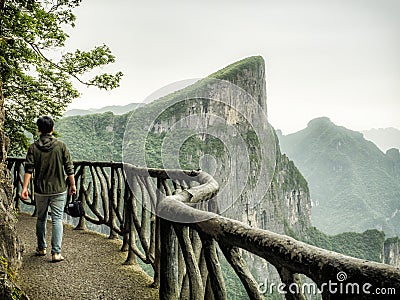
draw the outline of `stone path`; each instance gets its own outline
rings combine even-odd
[[[120,252],[121,240],[109,240],[106,236],[90,231],[76,231],[70,226],[64,224],[64,236],[62,253],[66,260],[58,263],[52,263],[50,253],[43,257],[35,256],[36,240],[35,230],[36,218],[21,213],[17,226],[17,230],[24,244],[23,266],[19,273],[21,287],[27,294],[31,300],[41,300],[86,299],[90,300],[101,299],[123,300],[138,299],[158,299],[158,290],[150,287],[152,280],[143,272],[139,266],[123,266],[127,253]],[[47,242],[50,246],[51,230],[51,223],[47,224]]]

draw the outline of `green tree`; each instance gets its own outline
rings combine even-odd
[[[68,26],[74,27],[75,16],[71,10],[80,4],[81,0],[0,0],[0,70],[1,76],[0,91],[4,97],[1,109],[5,111],[4,131],[10,139],[10,147],[9,152],[13,155],[18,155],[24,153],[29,143],[26,133],[36,134],[35,119],[41,115],[50,115],[56,118],[60,117],[68,104],[74,99],[79,97],[79,93],[73,85],[72,81],[77,81],[84,85],[95,86],[101,89],[112,89],[118,87],[123,73],[119,72],[113,75],[105,73],[86,80],[87,72],[116,61],[110,50],[106,45],[98,46],[88,52],[77,50],[73,53],[60,54],[69,35],[62,29]],[[53,59],[59,55],[60,59]]]

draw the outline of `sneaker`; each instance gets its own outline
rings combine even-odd
[[[36,255],[39,256],[45,256],[46,254],[46,248],[41,249],[37,248],[36,251]]]
[[[60,254],[62,253],[53,253],[52,256],[52,262],[59,262],[64,260],[64,257]]]

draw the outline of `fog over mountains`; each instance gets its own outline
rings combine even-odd
[[[133,110],[139,106],[143,104],[139,103],[129,103],[131,104],[123,105],[116,105],[106,106],[101,108],[81,109],[73,109],[69,110],[64,113],[64,116],[80,116],[92,114],[102,113],[107,112],[111,112],[116,115],[121,115]]]
[[[384,152],[391,148],[395,148],[400,149],[400,130],[392,127],[388,128],[385,128],[373,129],[361,131],[361,133],[363,133],[365,139],[369,140],[373,142]]]
[[[400,149],[400,130],[396,128],[391,127],[389,128],[373,128],[368,130],[364,130],[360,131],[364,136],[364,138],[373,142],[384,152],[391,148],[395,148]],[[99,108],[81,109],[72,109],[65,112],[63,116],[81,116],[91,114],[102,113],[107,112],[111,112],[116,115],[121,115],[131,111],[144,103],[131,103],[126,105],[111,105]]]
[[[398,149],[391,149],[384,153],[373,143],[365,139],[362,134],[334,124],[327,118],[318,118],[309,122],[307,128],[295,133],[284,136],[278,132],[282,151],[287,154],[289,158],[293,160],[308,182],[313,203],[312,214],[312,221],[316,227],[329,234],[335,234],[346,231],[353,231],[360,232],[367,229],[374,228],[382,230],[389,236],[400,235],[400,155]]]
[[[378,146],[378,148],[384,152],[391,148],[395,148],[400,149],[400,130],[396,128],[391,127],[387,128],[374,128],[360,131],[364,136],[365,139],[371,141]],[[65,112],[63,116],[81,116],[91,114],[102,113],[107,112],[111,112],[116,115],[121,115],[133,110],[139,106],[144,104],[140,103],[132,103],[125,105],[112,105],[99,108],[81,109],[72,109]]]

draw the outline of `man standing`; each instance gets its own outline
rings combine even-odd
[[[30,146],[26,157],[24,181],[21,196],[24,199],[28,199],[28,185],[32,176],[33,171],[35,172],[34,181],[34,186],[36,205],[38,217],[36,225],[37,245],[36,253],[41,256],[46,255],[46,225],[49,205],[51,209],[52,229],[51,249],[52,261],[57,262],[64,260],[64,258],[61,254],[61,248],[63,233],[63,229],[62,220],[67,186],[66,183],[66,176],[67,174],[70,184],[69,194],[76,194],[73,163],[68,149],[64,143],[52,136],[54,129],[54,121],[49,116],[42,116],[37,121],[38,130],[41,137]]]

